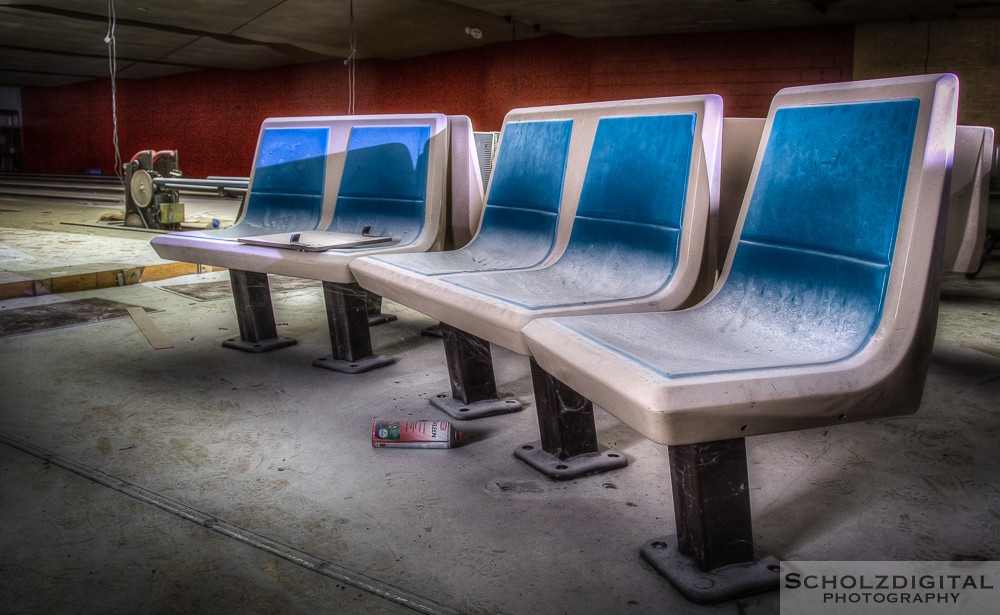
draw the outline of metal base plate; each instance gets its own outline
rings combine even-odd
[[[675,534],[647,541],[640,549],[641,556],[674,586],[684,597],[693,602],[707,604],[727,601],[750,595],[779,589],[780,574],[778,558],[755,550],[755,562],[731,565],[707,572],[701,570],[691,557],[679,553]]]
[[[555,455],[544,450],[539,440],[522,446],[514,451],[514,456],[541,473],[556,480],[568,480],[587,475],[605,472],[627,466],[628,462],[626,457],[613,449],[600,446],[598,452],[578,455],[565,459],[560,459]]]
[[[367,356],[355,361],[347,361],[333,358],[332,354],[320,358],[312,362],[314,366],[323,368],[342,373],[352,374],[356,374],[368,371],[391,364],[394,360],[392,356],[378,355]]]
[[[294,338],[280,337],[274,337],[254,342],[245,340],[238,338],[230,338],[221,342],[224,347],[231,348],[252,353],[261,353],[293,345],[298,342]]]
[[[369,315],[367,321],[369,326],[374,326],[390,322],[397,320],[397,316],[392,314],[378,313],[379,314]]]
[[[453,398],[445,392],[430,398],[430,404],[457,420],[471,420],[501,414],[511,413],[522,410],[523,406],[517,399],[510,399],[485,400],[467,404]]]

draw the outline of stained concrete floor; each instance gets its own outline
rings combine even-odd
[[[256,356],[220,347],[237,330],[230,299],[198,301],[166,287],[226,279],[223,271],[139,284],[1,301],[0,310],[93,296],[158,310],[150,316],[174,347],[155,351],[130,317],[0,338],[0,613],[399,613],[422,604],[424,612],[509,613],[776,613],[777,593],[711,606],[689,604],[637,556],[645,540],[674,531],[666,447],[654,445],[603,411],[597,413],[600,438],[629,457],[626,469],[567,482],[551,482],[512,457],[515,446],[538,438],[527,361],[494,347],[500,389],[527,403],[524,412],[460,424],[468,444],[451,450],[375,450],[369,445],[372,418],[440,418],[426,399],[448,388],[440,340],[419,335],[431,319],[390,302],[385,307],[400,320],[372,329],[376,350],[397,357],[394,365],[354,377],[311,367],[312,360],[330,352],[321,292],[307,286],[274,294],[279,333],[299,339],[295,346]],[[951,274],[946,280],[933,359],[920,412],[912,416],[748,439],[756,540],[762,548],[786,560],[909,560],[1000,559],[1000,347],[1000,258],[993,257],[975,281]],[[38,228],[74,239],[78,228]],[[140,253],[149,236],[131,238]]]

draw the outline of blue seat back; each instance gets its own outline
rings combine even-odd
[[[504,268],[528,267],[541,262],[551,251],[555,242],[573,120],[512,121],[505,126],[492,176],[479,233],[466,248],[501,257],[495,265]]]
[[[599,121],[567,250],[553,267],[592,272],[607,268],[607,258],[620,259],[632,282],[644,292],[653,292],[668,282],[675,269],[678,256],[694,143],[696,114],[603,118]]]
[[[712,303],[739,311],[741,318],[772,320],[775,334],[793,338],[803,345],[837,346],[857,350],[871,337],[881,318],[908,173],[919,107],[917,98],[882,101],[792,107],[777,109],[727,278]]]
[[[359,233],[367,226],[372,234],[392,237],[404,245],[412,242],[418,237],[424,224],[426,201],[428,165],[428,147],[431,134],[429,126],[356,126],[351,131],[333,220],[328,230]]]
[[[248,191],[244,215],[237,226],[215,232],[215,236],[247,236],[284,230],[315,230],[320,222],[322,214],[329,127],[290,128],[265,128],[261,137],[252,178]]]

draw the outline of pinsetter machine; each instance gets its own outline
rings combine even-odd
[[[209,177],[205,179],[184,178],[179,166],[177,150],[143,150],[134,155],[124,167],[125,193],[125,226],[159,230],[180,230],[185,218],[184,203],[180,201],[179,190],[216,194],[221,196],[242,197],[247,192],[248,178],[232,177]]]
[[[184,204],[180,202],[177,190],[155,185],[155,179],[164,178],[178,178],[183,175],[178,166],[177,150],[166,150],[160,151],[144,150],[139,152],[124,166],[125,192],[125,226],[154,229],[178,230],[184,219]]]

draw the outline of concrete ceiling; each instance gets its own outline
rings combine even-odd
[[[353,0],[357,58],[400,59],[555,33],[578,37],[620,36],[932,19],[1000,17],[1000,0],[422,0]],[[115,18],[114,37],[119,78],[140,79],[212,67],[247,70],[343,57],[349,54],[351,0],[120,0],[113,3]],[[0,0],[0,85],[27,86],[58,86],[109,75],[108,48],[110,2],[98,0]]]

